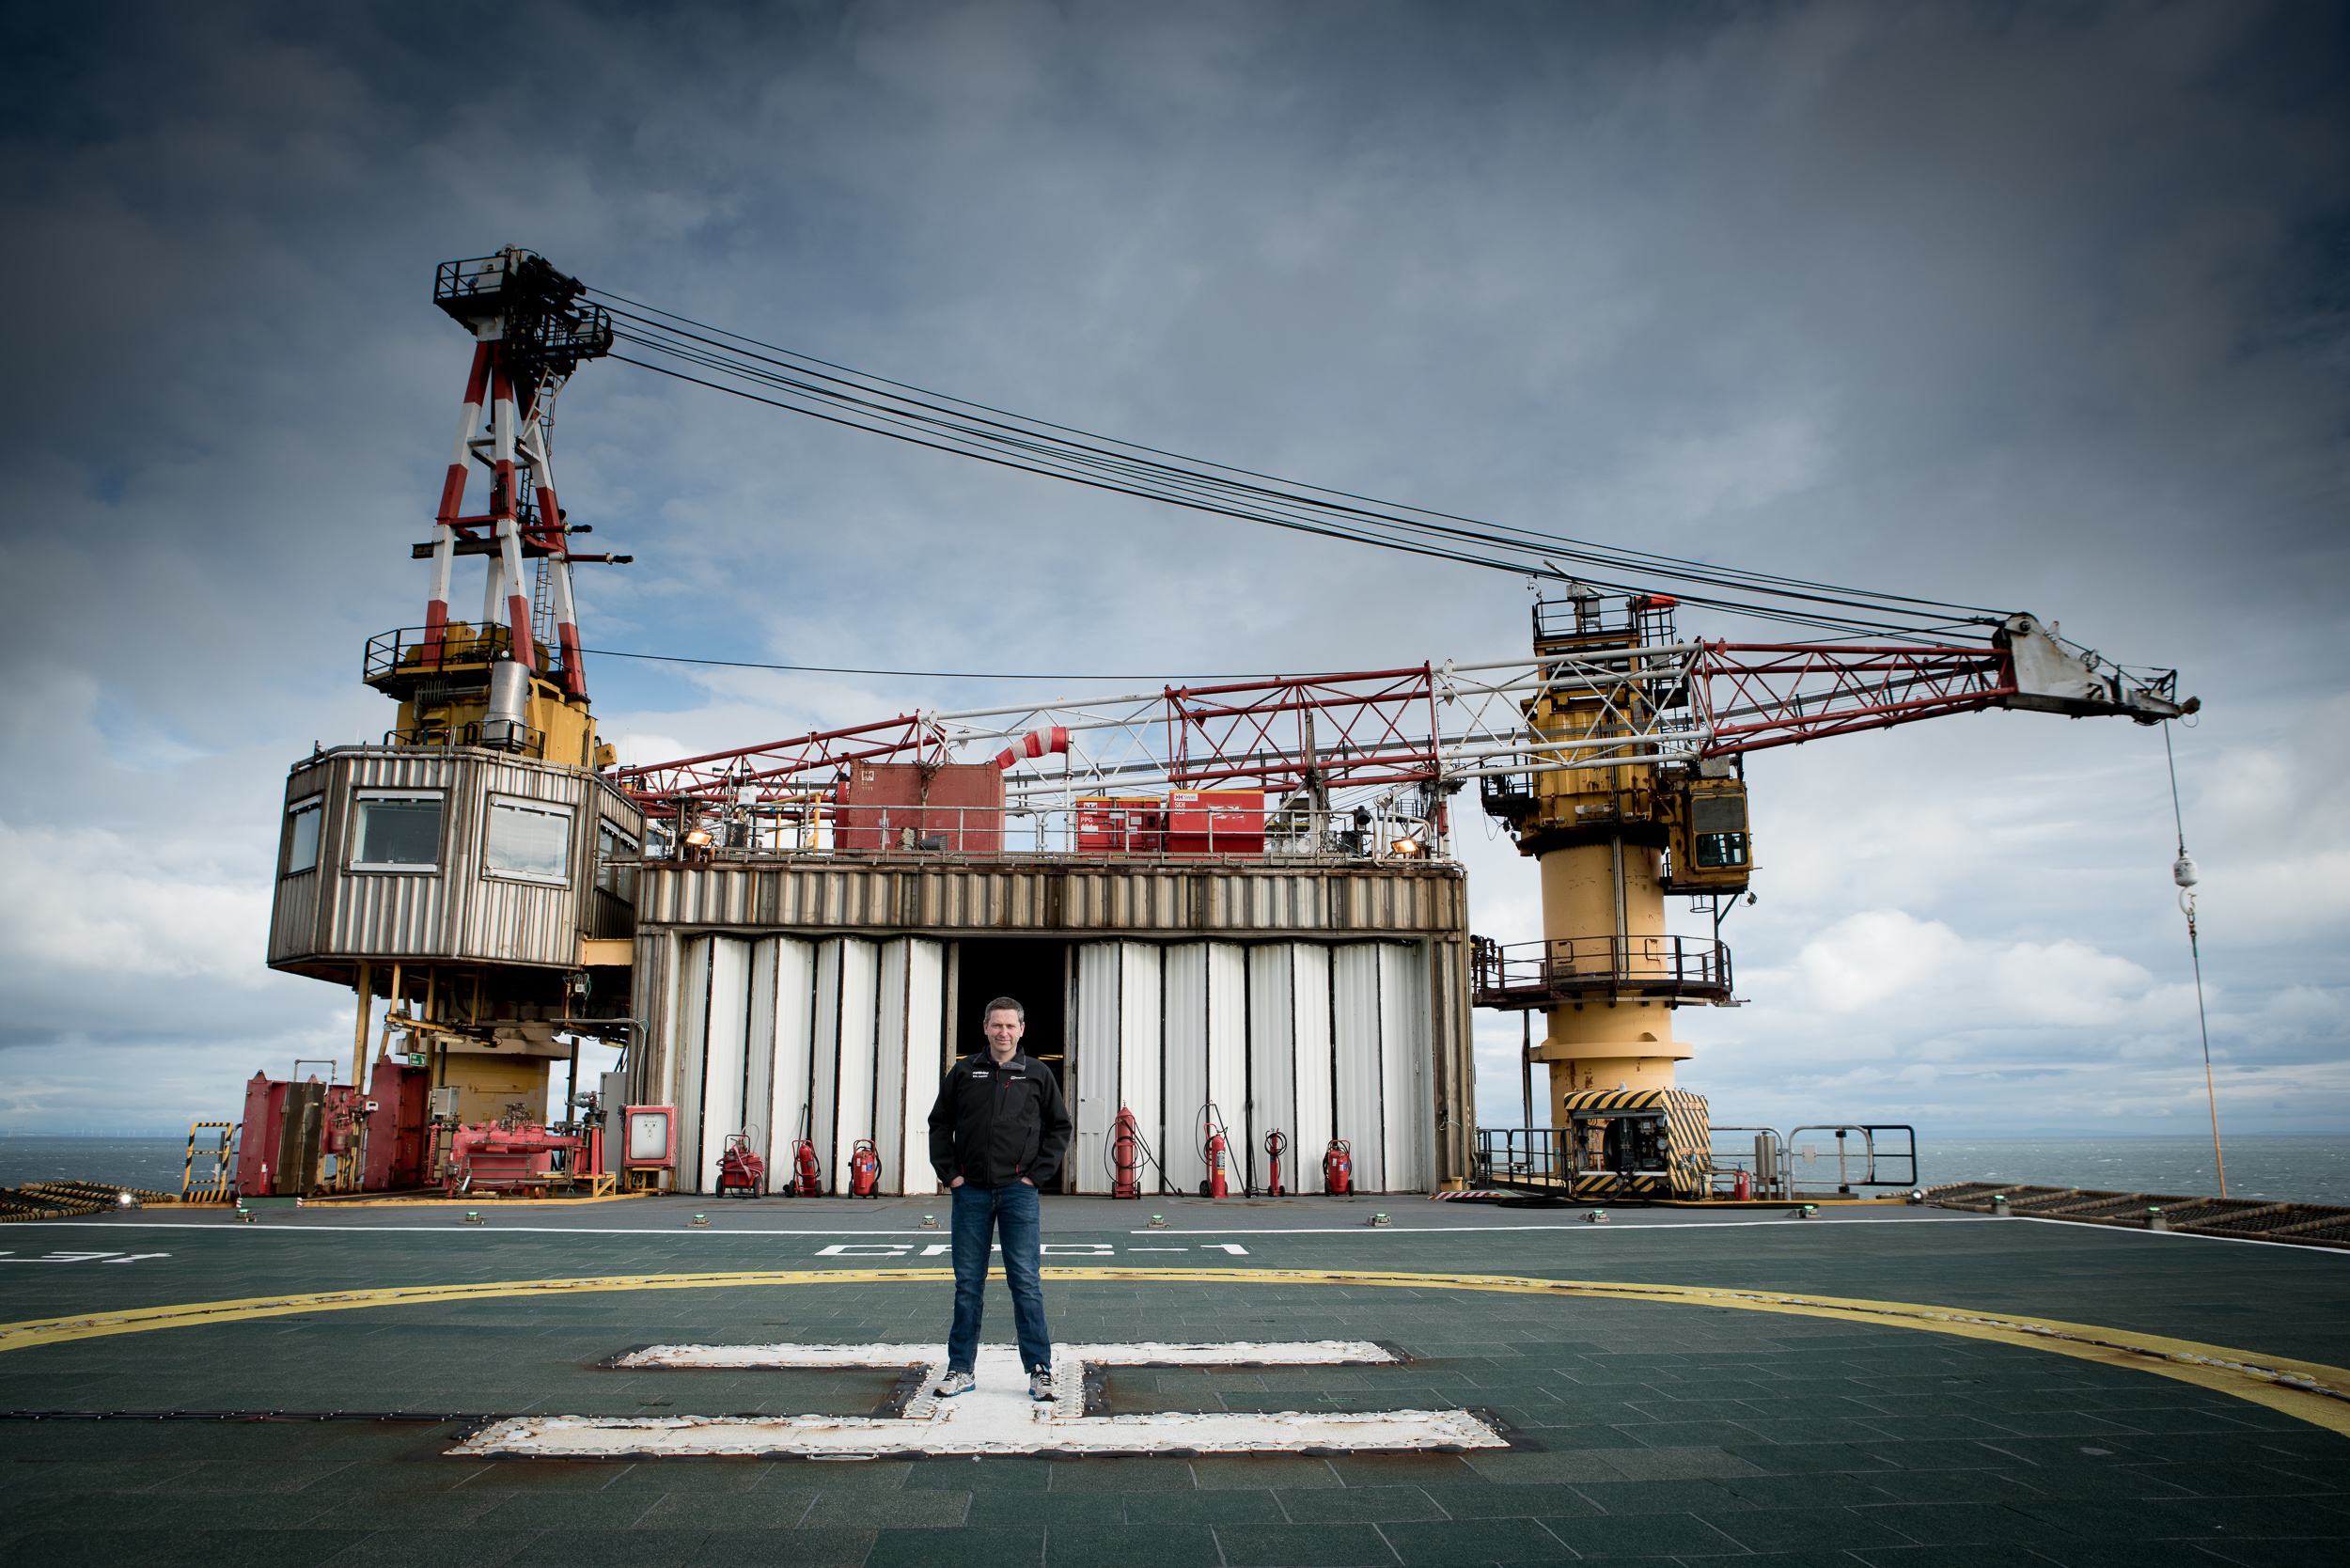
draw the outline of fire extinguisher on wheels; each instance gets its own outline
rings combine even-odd
[[[1330,1143],[1323,1163],[1325,1190],[1332,1195],[1347,1195],[1351,1190],[1352,1174],[1351,1145],[1344,1140],[1333,1138]]]
[[[1285,1196],[1281,1177],[1281,1161],[1288,1145],[1286,1136],[1277,1128],[1267,1133],[1262,1145],[1268,1157],[1269,1178],[1267,1196],[1277,1199]]]
[[[1225,1157],[1230,1146],[1217,1108],[1211,1103],[1202,1107],[1203,1159],[1209,1172],[1209,1178],[1201,1184],[1200,1194],[1213,1200],[1230,1197]]]
[[[1141,1195],[1138,1175],[1140,1146],[1139,1129],[1131,1110],[1121,1106],[1115,1121],[1111,1142],[1111,1150],[1114,1168],[1112,1193],[1113,1199],[1138,1199]]]
[[[821,1167],[812,1138],[812,1113],[804,1119],[803,1137],[793,1142],[793,1175],[789,1190],[793,1197],[811,1197],[822,1195],[822,1182]]]
[[[856,1139],[850,1159],[850,1197],[865,1199],[877,1197],[880,1165],[875,1144],[870,1139]]]

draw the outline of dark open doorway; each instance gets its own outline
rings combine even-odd
[[[1027,1027],[1021,1049],[1050,1067],[1057,1078],[1064,1078],[1068,941],[1060,940],[1002,939],[964,939],[958,943],[954,1048],[960,1056],[983,1049],[982,1009],[997,996],[1017,998],[1026,1010]]]

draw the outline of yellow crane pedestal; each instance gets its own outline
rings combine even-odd
[[[1481,790],[1485,810],[1509,822],[1521,853],[1540,864],[1543,940],[1475,946],[1477,1004],[1545,1014],[1546,1031],[1528,1055],[1547,1070],[1546,1123],[1570,1128],[1572,1097],[1598,1094],[1657,1095],[1677,1090],[1676,1066],[1695,1050],[1674,1037],[1677,1009],[1730,1001],[1729,954],[1716,938],[1675,935],[1667,930],[1666,897],[1743,892],[1751,862],[1743,784],[1732,764],[1663,756],[1659,744],[1689,699],[1668,601],[1649,597],[1606,603],[1588,593],[1535,606],[1534,644],[1543,683],[1523,705],[1531,743],[1521,774],[1486,777]]]
[[[1539,858],[1544,931],[1552,933],[1596,933],[1601,936],[1556,936],[1550,942],[1553,978],[1590,978],[1595,984],[1547,1011],[1547,1032],[1535,1054],[1547,1066],[1553,1125],[1566,1124],[1559,1112],[1563,1095],[1585,1090],[1659,1090],[1675,1088],[1675,1064],[1694,1054],[1691,1046],[1673,1038],[1674,1008],[1664,999],[1627,994],[1667,975],[1673,944],[1666,933],[1658,851],[1617,840],[1552,850]]]

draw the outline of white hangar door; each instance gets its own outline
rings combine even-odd
[[[1331,1135],[1330,949],[1315,944],[1282,944],[1253,947],[1247,950],[1247,1011],[1249,1124],[1258,1183],[1269,1186],[1272,1171],[1263,1142],[1268,1132],[1279,1131],[1288,1145],[1280,1159],[1280,1182],[1285,1194],[1323,1192],[1322,1160]]]
[[[715,1190],[716,1168],[728,1135],[744,1130],[747,1084],[747,1018],[752,944],[744,939],[702,936],[684,943],[677,971],[676,1037],[681,1046],[676,1091],[680,1109],[677,1191],[706,1194]]]
[[[1066,1069],[1074,1135],[1066,1166],[1074,1192],[1107,1195],[1114,1186],[1114,1129],[1119,1109],[1131,1110],[1143,1144],[1153,1153],[1164,1150],[1162,1041],[1163,949],[1149,943],[1112,941],[1075,944],[1072,970]],[[1160,1191],[1160,1175],[1145,1155],[1138,1159],[1138,1179],[1146,1197]]]
[[[1162,953],[1161,1119],[1155,1137],[1167,1181],[1177,1193],[1197,1194],[1208,1178],[1203,1123],[1211,1106],[1233,1146],[1226,1158],[1227,1184],[1237,1193],[1244,1178],[1247,1132],[1246,949],[1230,943],[1189,943],[1168,946]]]
[[[947,1039],[945,945],[933,939],[907,937],[880,941],[843,937],[816,943],[810,1102],[826,1192],[844,1196],[851,1188],[851,1160],[859,1140],[871,1140],[880,1163],[880,1193],[924,1195],[938,1189],[928,1161],[927,1117],[944,1064]]]
[[[1231,1140],[1226,1177],[1235,1194],[1249,1176],[1261,1188],[1270,1178],[1263,1137],[1277,1129],[1287,1140],[1281,1173],[1286,1192],[1323,1192],[1323,1158],[1334,1137],[1351,1144],[1355,1191],[1430,1191],[1435,1152],[1427,949],[1405,943],[1270,944],[1096,942],[1076,945],[1072,966],[1068,1071],[1074,1130],[1069,1166],[1073,1191],[1106,1195],[1113,1184],[1112,1141],[1118,1109],[1129,1108],[1164,1168],[1140,1172],[1145,1193],[1196,1194],[1205,1179],[1201,1107],[1213,1104]]]
[[[1340,944],[1331,950],[1330,1011],[1333,1067],[1333,1136],[1351,1144],[1354,1185],[1365,1192],[1430,1191],[1434,1185],[1435,1141],[1427,948],[1416,943]]]
[[[874,1137],[880,1160],[880,1191],[895,1195],[930,1195],[940,1189],[929,1158],[928,1120],[951,1043],[946,998],[946,946],[938,940],[906,937],[882,943],[876,1016]]]
[[[1436,1143],[1433,1086],[1431,1026],[1426,947],[1387,944],[1378,947],[1383,1136],[1388,1191],[1433,1191]]]
[[[1086,1194],[1108,1194],[1113,1184],[1111,1138],[1121,1099],[1120,1071],[1126,1049],[1121,1035],[1120,943],[1088,943],[1074,948],[1070,987],[1064,1089],[1074,1092],[1070,1107],[1075,1127],[1067,1164],[1070,1189]]]
[[[880,1193],[926,1196],[938,1190],[928,1158],[927,1119],[948,1047],[945,944],[923,937],[892,940],[698,937],[682,944],[674,1002],[679,1047],[676,1091],[681,1108],[679,1191],[713,1193],[726,1137],[744,1132],[766,1160],[770,1191],[782,1189],[791,1179],[793,1143],[805,1136],[814,1142],[828,1193],[848,1192],[850,1158],[858,1140],[871,1140],[880,1162]]]
[[[1353,1186],[1366,1192],[1389,1191],[1384,1156],[1384,1117],[1381,1106],[1383,1057],[1379,1028],[1380,1006],[1379,947],[1369,943],[1335,947],[1331,954],[1331,1004],[1334,1093],[1333,1137],[1350,1145]]]
[[[792,1175],[791,1144],[806,1134],[811,1092],[811,1049],[816,943],[778,936],[754,942],[750,970],[748,1103],[762,1109],[753,1141],[765,1161],[770,1192],[787,1190]]]

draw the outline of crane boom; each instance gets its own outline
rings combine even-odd
[[[1070,732],[1064,765],[1031,766],[1016,756],[1005,777],[1009,796],[1041,805],[1110,789],[1376,789],[1519,775],[1628,760],[1698,761],[1992,708],[2131,717],[2147,724],[2196,711],[2195,699],[2178,700],[2171,671],[2136,682],[2093,655],[2075,653],[2031,616],[2014,615],[1982,644],[1777,644],[1657,639],[1480,664],[1429,663],[1405,667],[1159,688],[1155,692],[949,713],[923,712],[618,771],[615,781],[657,813],[682,797],[712,805],[791,799],[857,761],[908,761],[935,766],[1050,727]],[[1538,693],[1582,689],[1625,692],[1604,745],[1574,755],[1530,730],[1520,705]]]

